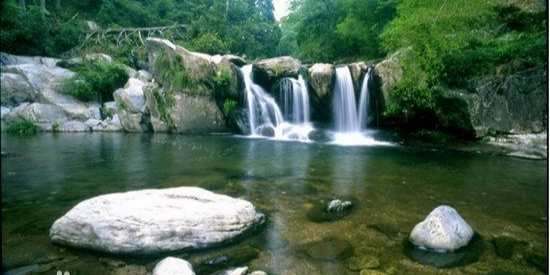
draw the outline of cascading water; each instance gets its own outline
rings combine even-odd
[[[370,96],[368,86],[370,80],[372,76],[372,71],[370,67],[369,67],[363,81],[361,89],[359,105],[358,117],[360,129],[363,131],[366,130],[366,127],[369,122],[369,116]]]
[[[336,68],[336,80],[333,98],[333,112],[336,130],[334,143],[344,145],[387,145],[388,143],[376,141],[370,137],[366,127],[369,120],[369,105],[370,99],[368,87],[369,82],[372,76],[370,67],[363,80],[360,95],[359,106],[357,106],[353,85],[353,81],[348,66]]]
[[[333,106],[336,130],[338,133],[352,133],[359,132],[360,130],[359,124],[357,116],[356,102],[351,74],[348,67],[342,67],[336,68],[336,80],[333,101]]]
[[[304,79],[300,74],[298,80],[288,77],[281,80],[280,87],[281,91],[279,95],[279,102],[282,106],[283,116],[285,120],[290,121],[294,124],[310,124],[310,114],[308,90]]]
[[[305,141],[309,140],[308,135],[313,129],[309,121],[309,101],[307,87],[304,80],[301,77],[297,80],[293,79],[289,80],[291,84],[291,90],[292,98],[285,99],[285,117],[273,97],[266,92],[262,87],[253,82],[252,73],[252,65],[246,65],[241,68],[245,84],[250,132],[250,136],[272,136],[277,139],[296,139]],[[292,112],[292,121],[296,124],[292,124],[285,121],[290,116],[287,112]],[[291,107],[286,108],[287,103]]]

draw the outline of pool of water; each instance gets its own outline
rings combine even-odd
[[[389,274],[503,274],[542,274],[548,260],[547,191],[547,161],[410,148],[399,146],[340,146],[318,143],[305,143],[221,136],[197,136],[107,133],[68,133],[64,134],[44,134],[26,139],[2,134],[1,188],[2,192],[2,271],[23,267],[34,269],[36,273],[53,274],[59,269],[73,274],[147,274],[162,257],[136,258],[120,257],[57,246],[50,243],[48,235],[51,224],[80,201],[102,194],[149,188],[162,188],[182,186],[199,186],[215,192],[249,200],[269,218],[269,222],[260,232],[230,244],[204,251],[174,253],[192,262],[199,275],[212,273],[231,265],[248,266],[253,270],[263,270],[271,274],[359,274],[362,268]],[[482,250],[473,263],[451,268],[438,268],[422,264],[410,258],[404,244],[412,228],[441,203],[456,209],[481,238]],[[353,210],[341,219],[323,222],[311,216],[315,209],[332,198],[351,198],[355,203]]]

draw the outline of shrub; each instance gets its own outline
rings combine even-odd
[[[228,52],[228,47],[221,39],[216,33],[210,32],[206,32],[198,37],[183,45],[191,50],[202,52],[210,54],[222,54]]]
[[[223,92],[222,93],[226,91],[230,88],[232,79],[231,71],[225,68],[221,68],[221,69],[217,71],[215,77],[214,75],[213,80],[215,87],[216,91],[221,92]]]
[[[35,135],[39,132],[39,128],[37,125],[30,121],[26,120],[21,120],[23,121],[16,122],[8,125],[7,131],[8,133],[22,136],[26,136]]]
[[[129,77],[122,64],[114,62],[112,63],[103,62],[87,61],[73,69],[78,75],[67,80],[62,89],[62,91],[84,101],[89,101],[96,99],[101,103],[113,100],[113,91],[123,86],[127,81]]]
[[[60,129],[61,125],[57,122],[53,123],[51,126],[52,132],[56,133],[60,131]]]
[[[231,99],[226,99],[224,102],[223,107],[224,113],[227,117],[231,111],[237,106],[237,102]]]

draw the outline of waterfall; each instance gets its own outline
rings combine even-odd
[[[368,86],[369,82],[372,76],[372,71],[370,67],[369,67],[363,81],[360,94],[359,109],[358,116],[359,124],[361,131],[366,130],[366,127],[369,122],[369,109],[371,101]]]
[[[284,115],[274,98],[261,87],[253,82],[252,64],[241,67],[245,84],[248,114],[250,130],[250,136],[271,136],[277,139],[290,139],[309,140],[308,135],[313,129],[309,121],[309,100],[307,86],[304,80],[300,76],[298,80],[294,79],[284,80],[290,83],[283,94],[288,94],[282,101]],[[286,121],[292,118],[292,124]]]
[[[280,83],[279,103],[282,105],[283,118],[287,121],[292,121],[293,124],[310,124],[310,116],[309,97],[306,82],[300,74],[298,80],[288,77],[283,78]]]
[[[357,112],[356,101],[351,74],[348,67],[342,67],[336,68],[336,80],[333,99],[333,108],[335,121],[336,131],[340,133],[355,133],[360,131],[360,127]]]
[[[366,126],[369,122],[370,105],[372,104],[368,88],[369,82],[372,78],[373,70],[369,68],[363,80],[358,104],[356,101],[351,75],[348,66],[336,68],[336,80],[333,97],[333,113],[335,121],[336,132],[334,135],[333,143],[341,145],[389,145],[389,143],[377,141],[370,136],[373,131],[369,131]]]

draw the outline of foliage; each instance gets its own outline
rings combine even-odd
[[[6,0],[1,3],[0,14],[1,18],[0,23],[0,47],[3,51],[15,54],[28,55],[55,56],[59,56],[74,47],[80,42],[80,38],[83,33],[84,25],[81,20],[73,20],[69,22],[67,18],[60,12],[54,12],[49,15],[45,15],[37,5],[30,5],[25,10],[16,4],[16,0]]]
[[[224,54],[228,52],[228,48],[227,46],[216,33],[211,32],[207,32],[196,38],[184,44],[185,47],[191,50],[211,54]]]
[[[114,114],[113,113],[112,111],[108,109],[105,105],[103,105],[99,108],[100,114],[100,116],[102,120],[104,120],[108,118],[112,118]]]
[[[389,21],[393,17],[398,0],[303,0],[293,2],[292,9],[293,13],[283,20],[281,28],[283,32],[279,45],[279,51],[283,53],[290,53],[306,61],[318,61],[329,62],[362,58],[371,59],[383,57],[379,44],[380,42],[378,37]]]
[[[124,86],[128,79],[128,75],[122,64],[114,62],[113,63],[94,61],[87,61],[82,64],[72,68],[77,74],[77,75],[67,80],[62,87],[62,91],[84,101],[89,101],[96,100],[101,103],[112,100],[113,98],[112,94],[116,89]]]
[[[221,69],[217,71],[215,76],[213,78],[214,85],[217,92],[218,93],[222,94],[226,94],[227,90],[231,87],[232,77],[231,71],[225,68],[221,68]]]
[[[169,91],[163,91],[159,89],[154,89],[152,93],[155,99],[156,104],[160,117],[160,119],[168,125],[168,127],[172,127],[173,126],[173,122],[172,118],[169,113],[169,108],[173,106],[175,103],[173,92]]]
[[[228,116],[231,111],[237,106],[237,102],[234,100],[230,99],[226,99],[224,102],[223,106],[223,110],[225,115]]]
[[[32,122],[28,120],[23,120],[8,125],[7,131],[8,133],[23,136],[28,136],[37,134],[39,132],[39,128],[37,125]]]
[[[57,122],[53,123],[51,126],[52,132],[56,133],[60,131],[60,129],[61,125]]]
[[[189,77],[186,71],[185,67],[183,63],[183,59],[178,55],[172,56],[164,51],[159,51],[156,56],[153,66],[158,72],[159,77],[161,82],[169,84],[169,90],[173,91],[177,90],[181,90],[188,86],[193,84],[193,81]]]

